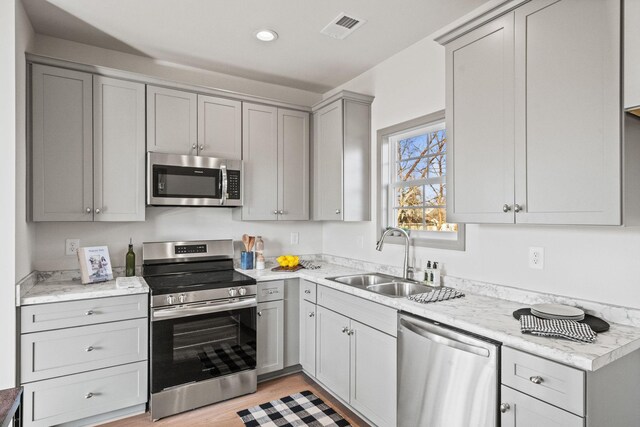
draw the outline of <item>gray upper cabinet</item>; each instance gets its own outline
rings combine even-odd
[[[242,146],[244,165],[243,206],[241,214],[243,220],[309,220],[309,113],[256,104],[243,103],[243,142]]]
[[[196,155],[198,150],[197,119],[198,106],[197,95],[194,93],[147,85],[147,151],[188,155]]]
[[[448,213],[453,222],[621,225],[620,1],[614,0],[586,2],[578,0],[533,0],[451,41],[446,39],[447,125],[449,134]]]
[[[33,155],[32,159],[33,181],[33,221],[93,221],[92,114],[92,74],[34,64],[32,68],[32,139]]]
[[[130,82],[99,76],[94,77],[94,221],[145,221],[145,88],[143,84]]]
[[[32,69],[33,221],[143,221],[145,216],[144,203],[144,85],[75,71],[34,64]]]
[[[198,107],[198,155],[238,160],[242,160],[242,103],[238,101],[203,95],[197,95]]]
[[[447,220],[454,222],[513,222],[513,215],[503,214],[503,204],[513,204],[514,184],[513,170],[514,166],[513,119],[514,97],[513,44],[513,15],[509,14],[459,38],[446,46],[446,123],[448,135],[447,172]]]
[[[640,2],[637,0],[625,0],[624,5],[624,104],[625,109],[636,108],[640,108],[640,26],[636,23],[640,22]]]
[[[369,221],[370,217],[370,108],[373,97],[343,91],[315,106],[313,116],[313,163],[312,188],[313,220],[320,220]]]

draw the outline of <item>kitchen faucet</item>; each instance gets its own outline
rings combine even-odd
[[[405,250],[404,254],[403,275],[403,279],[408,279],[408,262],[409,250],[410,238],[408,233],[406,230],[396,227],[387,227],[383,233],[380,239],[377,243],[376,248],[377,251],[382,251],[383,246],[385,237],[389,234],[393,232],[399,232],[405,239]]]

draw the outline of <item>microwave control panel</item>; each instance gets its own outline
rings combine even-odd
[[[227,189],[228,199],[235,199],[240,200],[240,170],[227,170]]]

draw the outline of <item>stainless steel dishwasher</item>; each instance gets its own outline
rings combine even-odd
[[[480,338],[429,320],[409,315],[403,313],[399,315],[398,332],[398,426],[404,427],[494,427],[498,425],[499,361],[500,344],[487,339]]]

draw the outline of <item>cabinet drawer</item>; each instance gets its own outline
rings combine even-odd
[[[585,391],[585,375],[583,371],[503,346],[502,355],[502,383],[522,392],[581,416],[585,416],[585,405],[584,401]]]
[[[301,279],[300,281],[301,291],[301,295],[304,300],[311,302],[316,305],[317,294],[316,289],[317,285],[315,283],[311,282]]]
[[[280,300],[284,299],[284,282],[282,279],[277,281],[259,282],[257,285],[257,303],[264,302]]]
[[[148,337],[148,326],[147,319],[136,319],[118,322],[27,334],[21,335],[21,382],[25,383],[133,362],[147,359]]]
[[[25,333],[101,323],[138,318],[148,317],[149,304],[147,293],[115,297],[109,297],[56,303],[25,306],[21,307],[21,333]]]
[[[59,378],[31,383],[24,385],[23,417],[26,426],[49,426],[81,419],[147,402],[147,362],[145,361]]]
[[[394,309],[342,292],[323,286],[317,286],[317,304],[325,307],[338,313],[344,314],[350,318],[379,330],[395,337],[397,336],[397,313]]]

